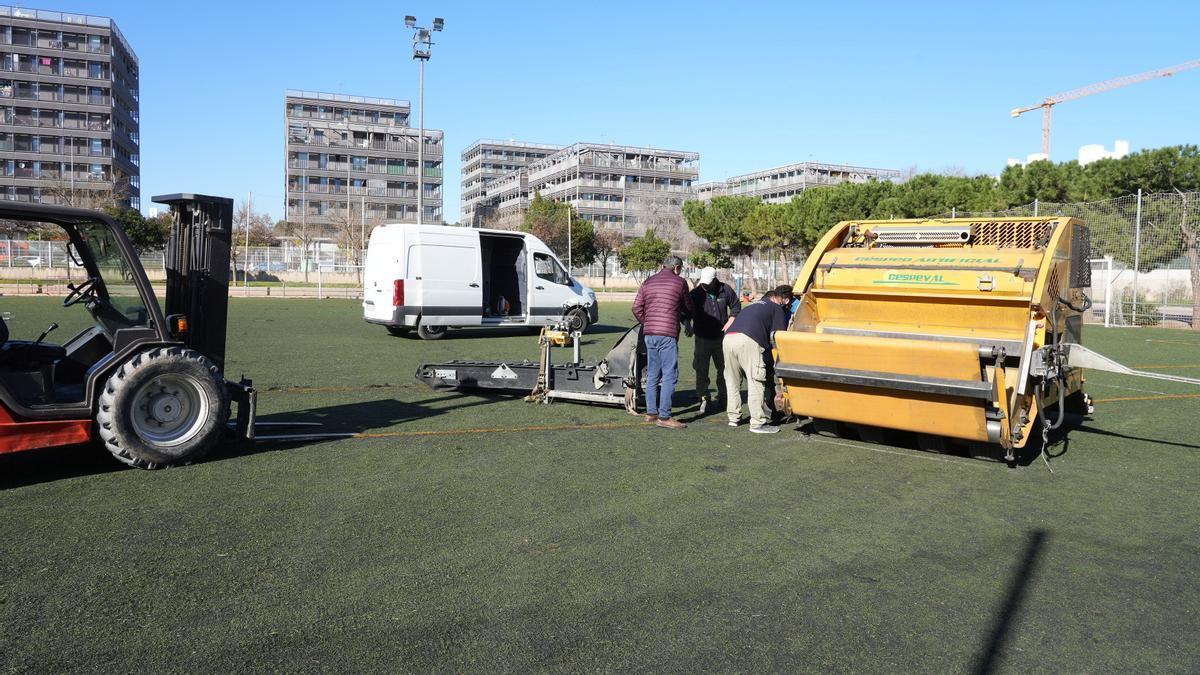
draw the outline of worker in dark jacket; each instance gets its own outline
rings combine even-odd
[[[633,307],[633,314],[642,325],[647,357],[646,402],[646,421],[655,421],[658,426],[673,429],[686,428],[685,424],[671,418],[672,397],[678,380],[678,339],[681,320],[694,316],[694,308],[688,293],[687,282],[679,276],[682,269],[682,259],[670,255],[664,262],[661,270],[647,279],[637,293]]]
[[[729,426],[738,426],[741,418],[741,400],[740,391],[743,374],[746,380],[751,433],[776,433],[780,428],[769,424],[771,412],[765,399],[771,356],[770,336],[772,332],[786,329],[787,315],[785,308],[792,300],[790,287],[771,290],[759,300],[744,307],[729,327],[723,343],[723,350],[726,364],[725,375],[728,395],[726,409]]]
[[[690,293],[696,312],[693,322],[693,330],[695,338],[693,365],[696,376],[696,388],[701,413],[706,411],[710,402],[720,402],[727,399],[727,395],[724,374],[725,365],[722,348],[724,333],[741,310],[741,303],[733,288],[716,278],[716,270],[712,267],[705,267],[701,272],[698,285]],[[717,399],[709,399],[709,370],[710,360],[716,369]]]

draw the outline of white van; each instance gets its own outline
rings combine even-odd
[[[396,336],[415,328],[422,339],[440,339],[449,327],[526,325],[542,327],[568,318],[580,331],[599,320],[595,293],[570,276],[553,252],[538,237],[520,232],[431,225],[393,224],[376,227],[370,236],[364,275],[363,315],[367,322],[383,325]]]

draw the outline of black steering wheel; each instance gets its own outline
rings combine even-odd
[[[62,302],[62,307],[69,307],[92,298],[95,296],[95,286],[101,280],[97,277],[89,277],[88,279],[77,286],[73,284],[67,284],[69,292]]]

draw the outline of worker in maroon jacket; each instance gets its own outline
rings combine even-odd
[[[686,428],[685,424],[671,418],[672,397],[678,380],[678,341],[681,319],[690,319],[694,313],[694,307],[689,295],[688,283],[679,276],[682,269],[682,260],[676,256],[667,256],[661,270],[647,279],[638,291],[633,307],[633,314],[642,325],[647,357],[646,402],[646,421],[655,421],[658,426],[673,429]]]

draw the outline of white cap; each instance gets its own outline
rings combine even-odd
[[[715,279],[716,271],[714,267],[709,266],[702,269],[700,275],[700,284],[709,284]]]

